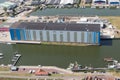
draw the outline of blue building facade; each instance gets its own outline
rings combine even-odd
[[[79,43],[83,43],[87,44],[100,45],[100,25],[98,24],[87,24],[87,26],[84,24],[80,25],[82,24],[65,24],[63,23],[59,25],[57,22],[57,24],[53,23],[45,24],[47,23],[37,23],[37,26],[35,23],[32,24],[35,24],[36,25],[30,25],[32,23],[20,23],[20,24],[15,27],[14,26],[14,25],[10,27],[10,31],[11,39],[14,40],[32,41],[36,41],[51,42],[62,42]],[[28,25],[26,24],[30,24]]]

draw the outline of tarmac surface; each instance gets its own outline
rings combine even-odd
[[[6,41],[11,41],[10,34],[9,32],[0,32],[0,42],[3,41],[8,42]]]

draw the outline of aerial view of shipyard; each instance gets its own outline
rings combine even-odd
[[[120,0],[0,0],[0,80],[120,80]]]

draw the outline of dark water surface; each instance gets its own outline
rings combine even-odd
[[[15,51],[17,51],[21,53],[22,55],[20,59],[20,60],[17,65],[44,65],[57,66],[65,68],[68,67],[68,66],[70,62],[74,62],[76,61],[80,64],[84,66],[87,65],[87,66],[91,65],[97,67],[103,67],[106,65],[103,59],[106,57],[112,57],[118,60],[120,59],[120,40],[107,40],[102,42],[103,45],[101,46],[62,46],[56,45],[58,46],[52,45],[44,45],[26,44],[15,44],[11,45],[5,44],[0,44],[0,53],[2,53],[4,54],[4,58],[2,59],[0,59],[0,64],[10,64],[12,63],[11,60]],[[89,8],[83,9],[78,8],[64,9],[55,9],[51,8],[53,9],[40,10],[34,11],[36,12],[31,13],[31,15],[36,15],[40,16],[45,15],[80,15],[89,16],[93,15],[104,16],[120,16],[120,9],[93,9]],[[4,2],[4,0],[0,0],[0,2]]]
[[[0,0],[0,3],[2,3],[6,1],[7,0]]]
[[[0,44],[0,53],[1,51],[4,55],[4,58],[2,59],[0,59],[0,63],[7,64],[11,64],[11,59],[15,51],[17,51],[21,53],[22,55],[20,59],[20,60],[17,65],[44,65],[57,66],[65,68],[69,65],[70,62],[74,62],[76,61],[80,64],[85,66],[85,65],[89,66],[90,65],[97,67],[104,67],[106,65],[103,59],[106,57],[113,57],[115,59],[119,60],[120,58],[120,40],[116,40],[110,41],[107,40],[102,43],[106,44],[106,42],[110,42],[110,45],[95,46],[71,46],[49,45],[44,45],[26,44],[15,44],[17,45]]]
[[[74,15],[79,16],[77,15],[84,16],[96,16],[94,15],[101,16],[120,16],[120,9],[112,9],[106,8],[102,9],[88,8],[83,9],[81,8],[73,8],[67,9],[69,8],[62,9],[64,8],[59,9],[51,8],[47,8],[49,9],[42,10],[38,10],[30,14],[31,15],[36,16],[40,16],[45,15],[43,16],[47,16],[51,15],[49,16],[58,15]]]

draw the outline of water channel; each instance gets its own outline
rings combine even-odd
[[[0,53],[1,51],[4,55],[4,58],[2,59],[0,59],[0,63],[3,64],[11,64],[11,60],[14,53],[16,51],[20,52],[22,55],[20,59],[20,60],[17,65],[41,65],[56,66],[65,68],[70,64],[68,63],[73,62],[77,61],[80,64],[84,66],[89,66],[91,65],[97,67],[105,67],[106,64],[103,59],[106,57],[111,57],[118,60],[120,59],[120,48],[119,50],[120,44],[120,40],[106,40],[102,41],[103,46],[72,46],[52,45],[31,44],[11,44],[13,45],[5,44],[0,44]]]
[[[42,16],[42,15],[46,16],[51,15],[49,16],[58,15],[69,15],[84,16],[97,16],[95,15],[100,16],[120,16],[120,8],[118,9],[112,9],[106,8],[102,9],[90,8],[81,9],[83,8],[71,8],[67,9],[69,8],[63,8],[65,9],[62,8],[58,9],[60,8],[54,9],[56,8],[47,8],[49,9],[42,10],[38,9],[38,10],[30,14],[30,15],[37,16]]]
[[[119,39],[117,40],[106,40],[102,41],[103,46],[72,46],[54,45],[44,45],[36,44],[38,45],[32,44],[14,44],[8,45],[10,44],[4,44],[0,43],[0,53],[3,53],[3,59],[0,59],[0,64],[5,64],[5,65],[13,63],[11,61],[11,60],[13,56],[14,52],[18,51],[18,52],[22,54],[20,60],[17,65],[43,65],[56,66],[65,68],[68,67],[68,66],[70,62],[74,62],[76,61],[80,64],[84,66],[87,65],[87,66],[91,65],[97,67],[105,67],[106,64],[103,59],[106,57],[112,57],[115,59],[119,60],[120,58],[120,41]],[[46,15],[72,15],[93,16],[97,15],[100,16],[120,16],[120,9],[94,9],[88,8],[84,9],[76,8],[66,9],[67,8],[63,9],[54,9],[38,10],[30,14],[31,15],[39,16]]]

